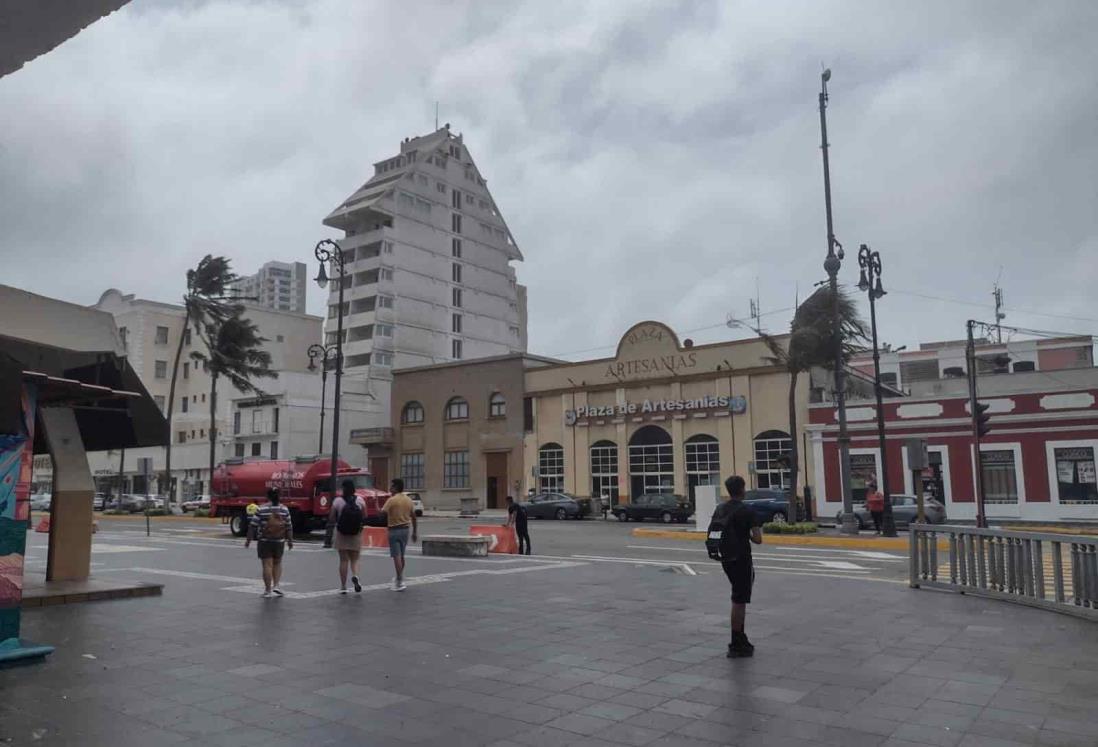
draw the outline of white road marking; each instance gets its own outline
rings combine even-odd
[[[791,552],[803,552],[848,554],[858,556],[880,560],[899,562],[906,560],[906,557],[901,557],[895,554],[877,551],[855,550],[846,550],[835,548],[816,548],[781,545],[770,545],[769,549]]]
[[[139,546],[127,545],[115,545],[94,543],[91,548],[92,554],[108,554],[119,553],[142,552],[152,552],[163,551],[163,548]]]
[[[795,558],[782,555],[755,551],[752,557],[759,558],[766,558],[786,561],[807,563],[814,562],[822,562],[826,559],[845,562],[849,562],[848,558],[838,555],[816,556],[809,558]],[[694,548],[688,548],[628,545],[630,549],[664,550],[707,554],[705,550]],[[902,562],[902,559],[889,556],[887,562]]]
[[[142,567],[131,567],[127,568],[113,568],[103,569],[103,572],[109,572],[113,573],[124,572],[146,573],[150,574],[165,575],[198,580],[211,580],[239,584],[258,584],[262,589],[262,581],[255,578],[249,578],[173,570]],[[285,585],[294,585],[288,581]]]
[[[773,566],[754,564],[755,570],[769,570],[792,571],[805,574],[814,575],[830,575],[829,570],[840,570],[847,574],[868,574],[871,572],[865,569],[845,568],[837,568],[829,569],[825,567],[820,569],[804,568],[792,569],[786,566]]]

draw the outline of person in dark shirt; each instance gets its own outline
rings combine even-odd
[[[513,496],[507,496],[506,501],[508,509],[508,521],[506,526],[514,527],[519,543],[518,550],[519,554],[531,555],[531,550],[530,539],[528,531],[528,518],[526,508],[515,502]]]
[[[731,640],[726,654],[730,659],[753,656],[754,647],[747,638],[745,632],[746,605],[750,603],[754,577],[751,544],[762,544],[762,535],[754,511],[744,504],[745,480],[736,474],[724,481],[730,499],[718,506],[712,520],[721,522],[724,526],[721,539],[720,552],[722,567],[731,585]]]

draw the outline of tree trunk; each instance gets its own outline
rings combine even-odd
[[[789,429],[791,440],[791,448],[789,453],[791,477],[790,508],[789,520],[796,523],[799,519],[797,488],[798,484],[799,464],[799,443],[797,427],[796,390],[799,376],[798,372],[791,372],[788,399],[789,421]]]
[[[208,432],[210,441],[209,454],[209,478],[207,486],[207,494],[213,496],[212,484],[216,461],[217,428],[216,421],[216,393],[218,376],[216,372],[211,371],[210,412],[210,426]]]
[[[170,513],[174,492],[171,467],[172,461],[172,422],[179,365],[189,324],[189,306],[185,304],[185,312],[184,323],[174,361],[170,383],[167,410],[167,433],[165,461],[165,468],[167,483],[167,491],[166,510]]]

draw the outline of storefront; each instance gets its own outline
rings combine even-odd
[[[542,366],[525,371],[526,416],[524,489],[528,491],[564,491],[578,496],[602,497],[614,505],[646,493],[669,493],[691,497],[698,485],[720,485],[729,474],[742,474],[751,488],[790,488],[791,473],[781,460],[793,445],[789,427],[789,375],[769,361],[770,353],[763,341],[755,339],[694,346],[690,340],[681,341],[667,325],[649,321],[635,325],[623,336],[613,358]],[[802,377],[795,394],[799,423],[807,423],[809,377]]]

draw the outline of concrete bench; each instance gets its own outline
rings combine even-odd
[[[424,556],[460,557],[483,557],[488,555],[491,538],[484,536],[454,536],[435,535],[422,537],[421,548]]]

